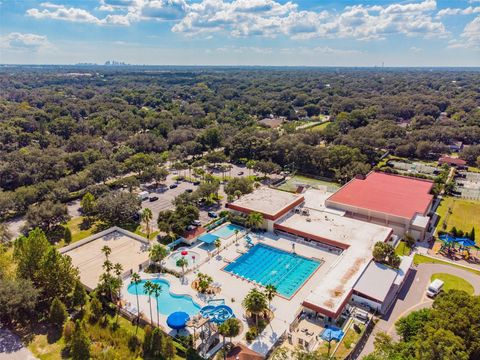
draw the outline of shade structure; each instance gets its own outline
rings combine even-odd
[[[455,243],[461,245],[459,246],[468,247],[472,247],[476,245],[475,241],[465,237],[461,238],[456,238],[450,235],[446,234],[443,234],[438,237],[447,244],[450,244]]]
[[[211,234],[210,232],[199,237],[198,240],[207,244],[211,244],[215,242],[219,237],[216,235]]]
[[[443,234],[439,236],[440,240],[444,241],[446,244],[450,244],[455,242],[456,239],[452,236],[448,234]]]
[[[460,246],[465,247],[472,247],[476,245],[474,241],[468,238],[457,238],[456,241]]]
[[[186,324],[190,317],[186,312],[184,312],[178,311],[180,312],[175,312],[169,315],[167,319],[167,325],[171,328],[175,330],[179,330],[185,328]]]

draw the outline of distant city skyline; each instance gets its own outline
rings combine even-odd
[[[411,66],[480,66],[480,0],[373,0],[369,1],[349,0],[293,0],[289,1],[269,0],[64,0],[40,1],[36,0],[0,0],[0,64],[49,64],[104,63],[109,60],[142,65],[232,65],[295,66],[383,66],[388,67]]]

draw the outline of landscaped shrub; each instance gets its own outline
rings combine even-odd
[[[250,342],[254,340],[258,335],[259,331],[258,331],[257,327],[253,326],[247,331],[246,336],[246,340]]]

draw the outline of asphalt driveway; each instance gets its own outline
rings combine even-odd
[[[426,287],[429,285],[431,276],[435,273],[446,273],[460,277],[468,281],[473,285],[476,295],[480,295],[480,276],[466,270],[447,265],[437,264],[420,264],[411,271],[397,299],[386,315],[379,320],[366,343],[364,348],[359,357],[360,359],[374,350],[373,344],[376,333],[383,331],[396,338],[397,336],[394,325],[397,320],[402,317],[415,310],[431,306],[433,300],[429,299],[425,294]]]

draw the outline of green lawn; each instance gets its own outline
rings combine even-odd
[[[450,197],[444,197],[442,200],[436,212],[440,217],[437,228],[437,230],[443,230],[443,223],[446,218],[446,226],[445,230],[449,231],[454,226],[459,230],[467,231],[470,232],[473,226],[476,229],[480,229],[480,206],[480,201],[467,200]]]
[[[466,292],[471,295],[475,294],[474,293],[474,287],[467,281],[459,277],[445,273],[437,273],[432,275],[431,280],[439,279],[443,281],[444,285],[443,290],[446,291],[455,289],[456,290],[462,290]]]
[[[424,263],[439,264],[441,264],[451,266],[465,270],[473,273],[477,275],[480,275],[480,270],[477,270],[469,268],[459,265],[444,261],[419,254],[415,254],[414,259],[414,264],[417,265]]]
[[[339,359],[343,359],[351,352],[363,333],[365,329],[365,325],[359,325],[360,329],[360,333],[358,333],[354,330],[352,326],[348,329],[341,342],[333,355],[334,357]]]
[[[395,254],[399,255],[400,256],[406,256],[410,255],[411,251],[411,250],[406,244],[404,241],[400,241],[396,248],[395,249]]]
[[[309,131],[321,131],[325,129],[330,123],[330,121],[328,121],[308,128]]]
[[[293,192],[296,191],[297,184],[313,186],[313,187],[321,185],[327,186],[331,190],[339,189],[340,185],[338,183],[325,181],[313,178],[306,177],[301,175],[295,175],[283,184],[279,186],[280,191],[281,190]]]

